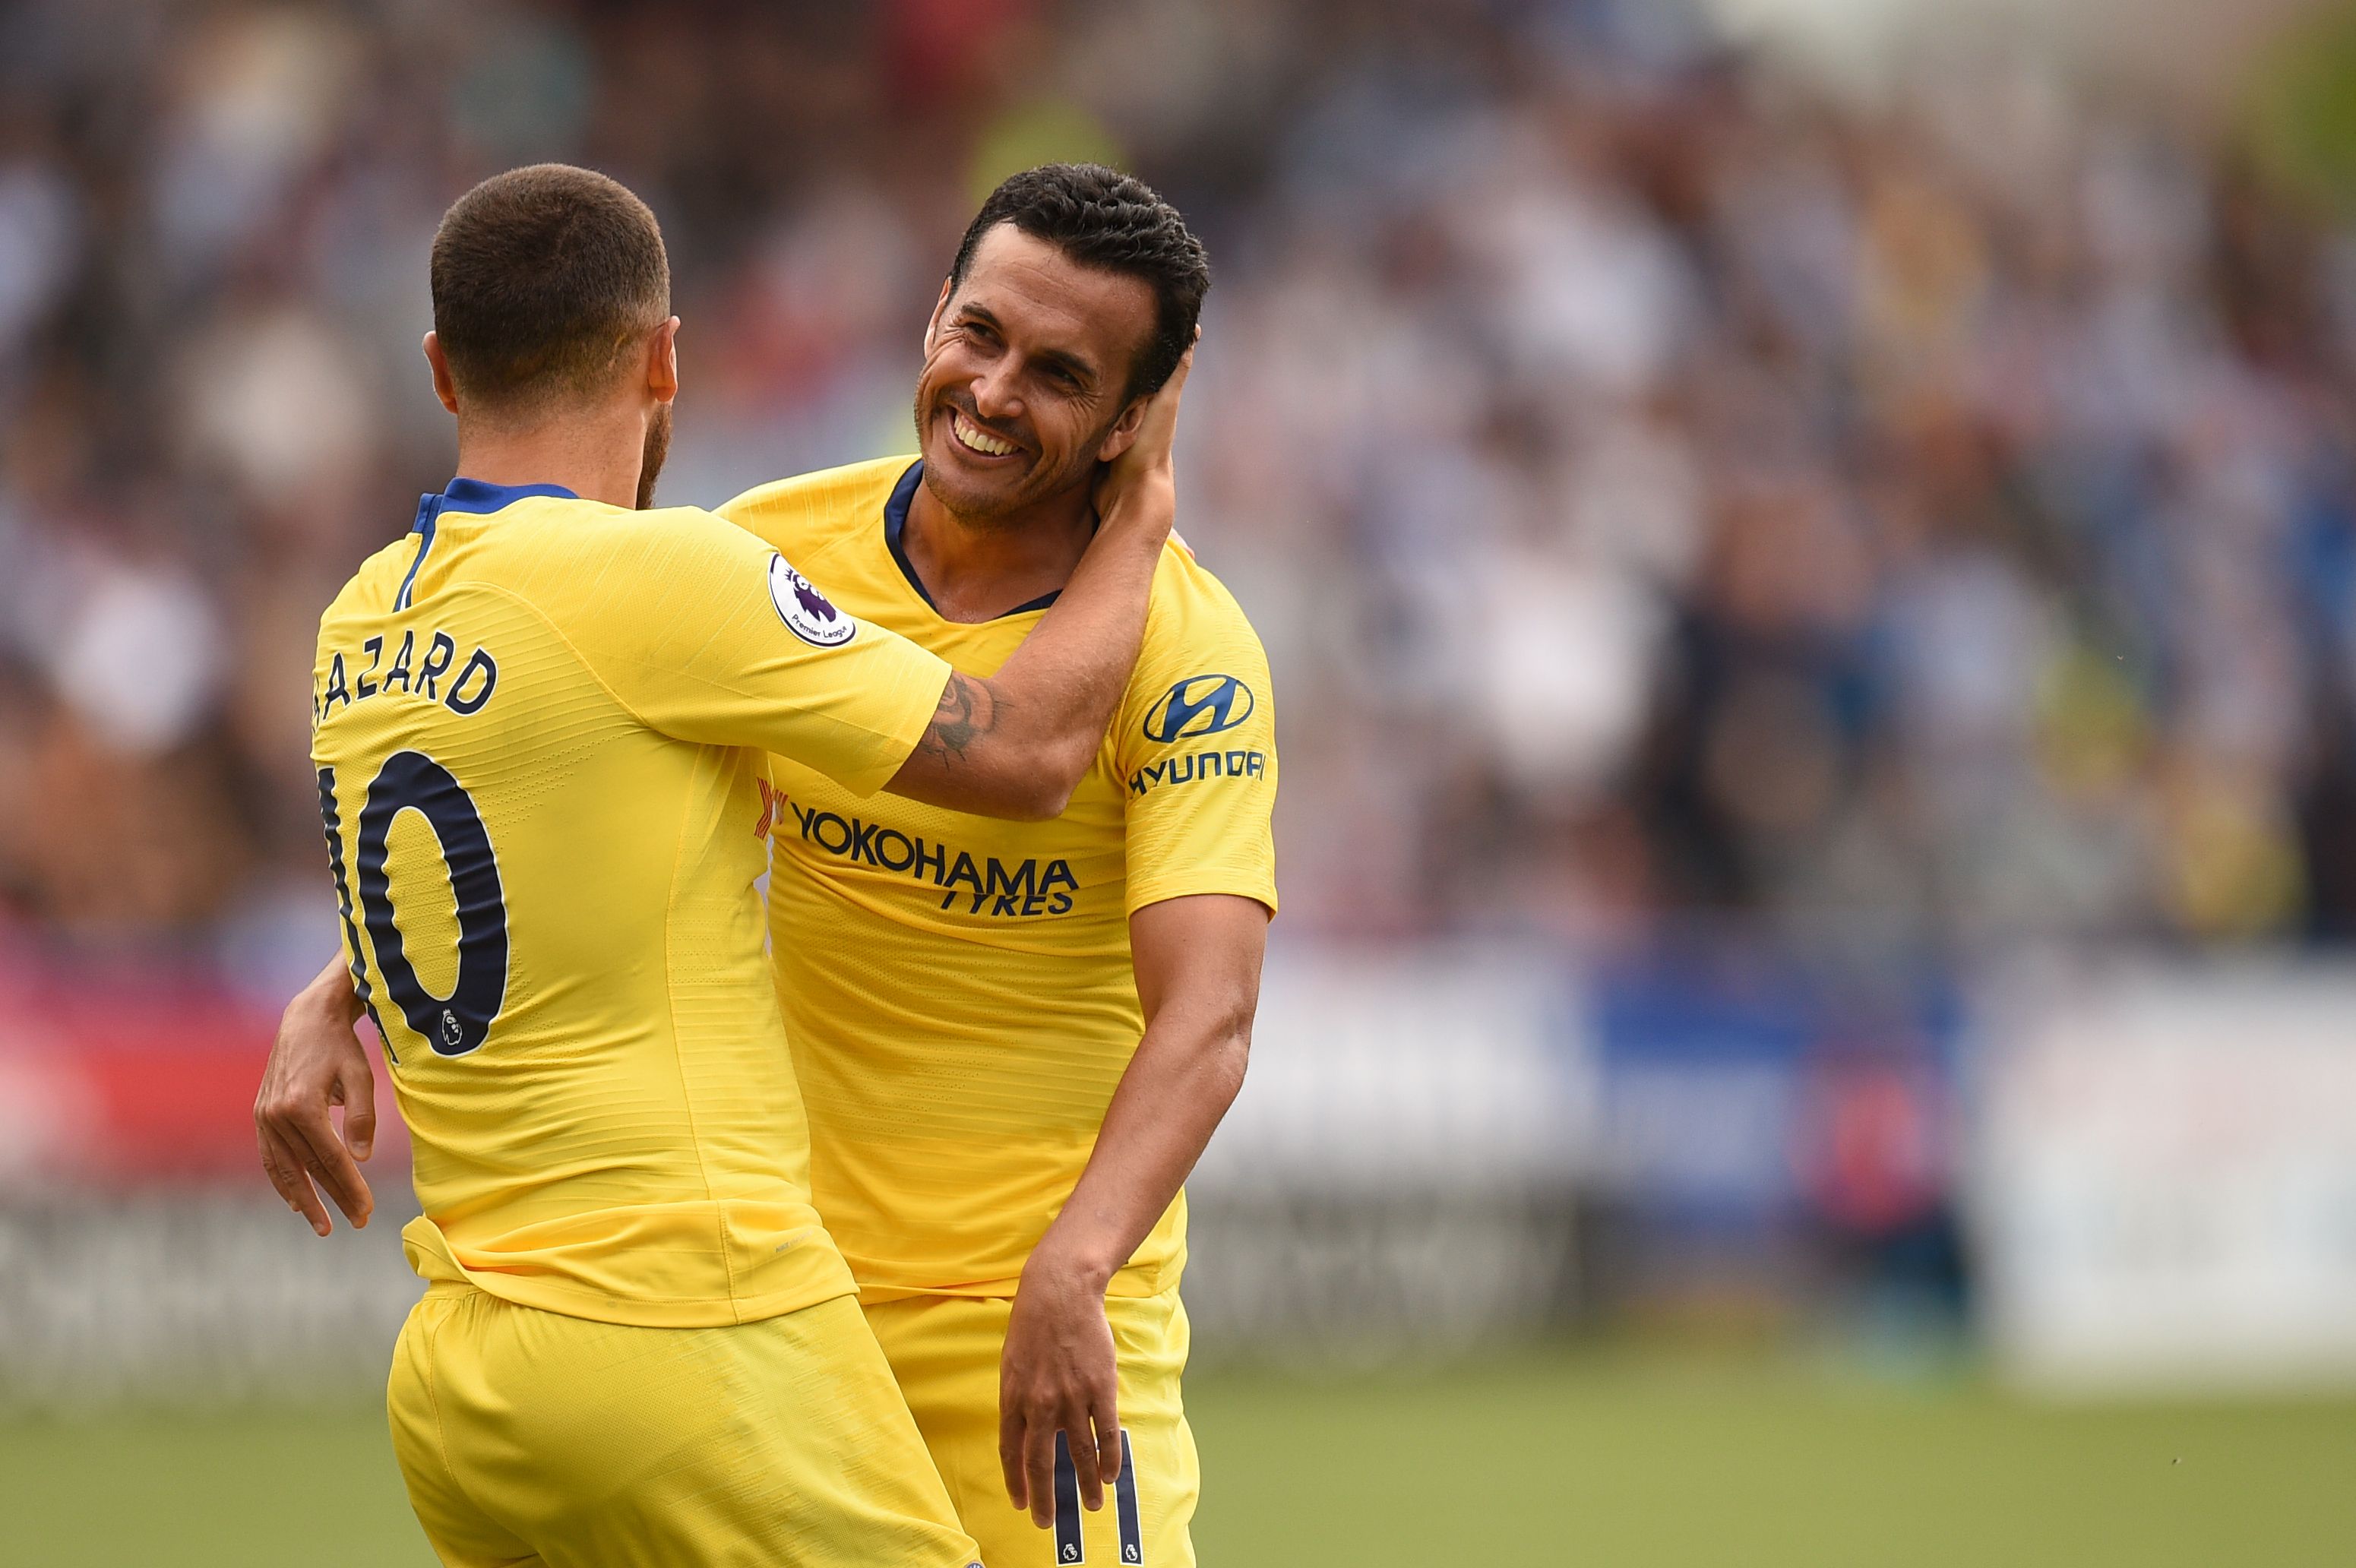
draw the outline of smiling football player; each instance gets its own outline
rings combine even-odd
[[[1259,641],[1228,592],[1173,539],[1155,577],[1141,656],[1095,763],[1058,818],[1021,824],[847,791],[815,770],[776,758],[770,919],[774,965],[810,1125],[814,1200],[859,1282],[862,1305],[964,1522],[994,1568],[1082,1562],[1187,1565],[1199,1472],[1179,1392],[1189,1330],[1177,1292],[1186,1246],[1183,1182],[1242,1082],[1274,889],[1269,817],[1278,777],[1268,666]],[[1208,274],[1203,250],[1174,210],[1139,181],[1100,166],[1060,165],[1017,174],[990,197],[967,231],[928,325],[915,411],[921,452],[764,485],[720,509],[807,569],[850,615],[898,633],[976,677],[996,669],[1059,594],[1092,533],[1091,485],[1189,349]]]

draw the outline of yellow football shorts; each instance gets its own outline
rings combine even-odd
[[[1119,1417],[1126,1440],[1123,1470],[1097,1513],[1081,1508],[1076,1477],[1059,1436],[1054,1528],[1042,1530],[1008,1500],[999,1456],[999,1364],[1012,1301],[1003,1298],[924,1296],[870,1303],[864,1311],[965,1528],[980,1543],[987,1568],[1044,1568],[1070,1564],[1141,1564],[1148,1568],[1194,1568],[1190,1527],[1199,1490],[1198,1456],[1181,1402],[1181,1379],[1190,1345],[1187,1319],[1175,1290],[1150,1298],[1109,1298],[1106,1307],[1116,1346]]]
[[[640,1328],[590,1321],[510,1304],[460,1282],[435,1283],[413,1309],[399,1339],[388,1390],[392,1440],[414,1509],[442,1563],[453,1568],[775,1565],[778,1568],[957,1568],[978,1561],[853,1298],[846,1296],[756,1323],[701,1328]]]

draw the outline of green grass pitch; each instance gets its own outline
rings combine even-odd
[[[2356,1563],[2356,1400],[2039,1406],[1964,1379],[1890,1384],[1778,1366],[1537,1352],[1439,1372],[1338,1380],[1224,1371],[1189,1385],[1206,1480],[1196,1544],[1207,1568],[1344,1564],[1364,1568],[1484,1562],[1708,1568],[1929,1568],[1944,1564],[2147,1568]],[[0,1559],[16,1568],[150,1563],[426,1568],[431,1560],[404,1506],[379,1412],[361,1404],[322,1410],[127,1415],[0,1423]]]

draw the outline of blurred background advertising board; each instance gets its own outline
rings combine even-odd
[[[2053,1389],[2356,1386],[2356,978],[2341,968],[2222,962],[2170,968],[2131,963],[2015,981],[2000,1008],[2005,1022],[1987,1060],[1969,1168],[1984,1275],[1985,1320],[1998,1362],[2016,1378]]]
[[[1185,1296],[1207,1349],[1333,1359],[1424,1355],[1537,1332],[1563,1314],[1573,1284],[1577,1195],[1596,1167],[1597,1070],[1577,978],[1544,951],[1459,944],[1402,949],[1323,949],[1280,944],[1267,968],[1247,1084],[1188,1188],[1192,1230]]]
[[[198,965],[126,963],[33,951],[0,930],[0,1411],[129,1400],[201,1403],[227,1397],[360,1388],[380,1380],[390,1341],[419,1289],[392,1234],[415,1210],[408,1184],[408,1141],[383,1074],[377,1076],[380,1138],[368,1170],[380,1204],[375,1225],[321,1243],[258,1182],[251,1106],[273,1016]]]
[[[206,965],[62,953],[47,949],[0,923],[0,1203],[26,1189],[67,1186],[114,1190],[248,1178],[259,1169],[250,1109],[275,1012],[223,984]],[[404,1162],[406,1136],[381,1082],[380,1104]]]
[[[1802,1331],[1812,1319],[1827,1331],[1929,1348],[1945,1343],[1963,1328],[1970,1283],[1955,1222],[1956,1055],[1965,1042],[1966,1000],[1941,965],[1893,956],[1863,973],[1719,933],[1608,961],[1595,967],[1590,1019],[1601,1067],[1599,1157],[1585,1211],[1583,1318],[1600,1328],[1679,1322],[1770,1333]]]

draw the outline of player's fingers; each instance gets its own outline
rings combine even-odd
[[[375,1197],[368,1191],[368,1183],[327,1115],[327,1108],[342,1093],[343,1077],[325,1088],[288,1088],[273,1096],[261,1119],[327,1192],[356,1230],[368,1223],[368,1214],[375,1206]]]
[[[327,1211],[305,1171],[302,1160],[267,1126],[257,1129],[263,1167],[274,1189],[294,1211],[305,1218],[316,1234],[324,1237],[331,1232],[332,1225]]]
[[[265,1131],[260,1136],[264,1171],[283,1200],[319,1234],[327,1234],[331,1228],[329,1217],[307,1175],[302,1158],[273,1134]]]
[[[1059,1436],[1066,1447],[1077,1482],[1082,1505],[1090,1511],[1101,1509],[1103,1477],[1099,1476],[1098,1447],[1091,1432],[1089,1413],[1087,1407],[1075,1402],[1062,1412]]]
[[[1020,1406],[1002,1396],[999,1449],[1003,1478],[1012,1505],[1018,1509],[1028,1509],[1027,1485],[1023,1459],[1024,1424]]]
[[[299,1203],[294,1189],[294,1169],[283,1159],[272,1136],[266,1128],[257,1124],[256,1133],[259,1161],[267,1179],[290,1208],[299,1211]]]
[[[344,1140],[355,1159],[364,1161],[371,1156],[376,1123],[372,1072],[364,1051],[358,1051],[343,1072],[342,1082],[345,1095]]]
[[[1150,400],[1134,446],[1142,457],[1165,458],[1173,446],[1183,389],[1190,372],[1195,348],[1191,344],[1169,379]]]
[[[1201,335],[1199,326],[1162,390],[1162,395],[1167,396],[1173,413],[1190,373]]]
[[[267,1125],[283,1140],[356,1228],[363,1228],[372,1209],[372,1194],[341,1138],[337,1135],[328,1112],[329,1096],[315,1093],[300,1101],[281,1102],[267,1117]]]
[[[373,1215],[373,1190],[347,1156],[340,1162],[340,1174],[331,1182],[323,1174],[319,1179],[354,1229],[365,1229]]]
[[[1105,1391],[1095,1404],[1091,1413],[1095,1428],[1098,1471],[1104,1482],[1108,1485],[1119,1478],[1125,1458],[1117,1409],[1117,1396],[1110,1391]]]
[[[1029,1511],[1035,1526],[1044,1529],[1052,1526],[1054,1515],[1054,1488],[1053,1480],[1055,1428],[1051,1421],[1033,1421],[1026,1423],[1023,1452],[1023,1464]]]

